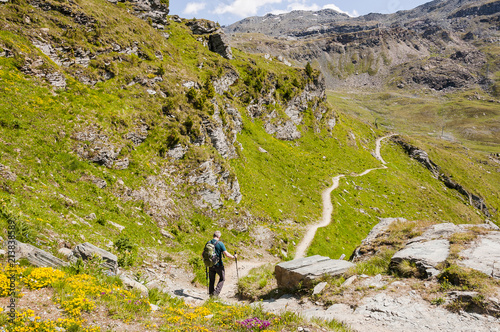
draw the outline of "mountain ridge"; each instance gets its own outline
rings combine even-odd
[[[277,22],[269,23],[262,18],[252,18],[259,23],[253,26],[245,21],[241,21],[225,28],[226,32],[231,35],[231,42],[233,46],[249,52],[269,54],[282,57],[294,63],[304,65],[307,61],[312,63],[325,75],[329,89],[356,88],[395,87],[415,89],[425,88],[436,91],[445,91],[478,87],[495,94],[500,85],[496,74],[500,69],[500,64],[494,60],[499,51],[493,46],[500,41],[498,26],[500,19],[500,1],[482,0],[436,0],[413,9],[390,14],[370,14],[356,18],[344,17],[339,21],[334,18],[330,23],[326,17],[319,26],[311,21],[316,12],[295,12],[271,17]],[[443,77],[449,77],[448,83],[443,81]],[[253,36],[245,37],[247,33],[257,34]]]

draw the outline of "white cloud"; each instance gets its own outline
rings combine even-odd
[[[302,3],[298,2],[295,2],[288,4],[286,9],[282,10],[278,9],[273,11],[271,11],[271,14],[277,15],[286,13],[297,10],[308,11],[317,11],[321,9],[321,7],[316,4],[308,5],[307,5],[304,0]]]
[[[352,13],[350,13],[346,11],[341,10],[339,7],[334,4],[326,4],[328,5],[324,5],[322,9],[331,9],[337,11],[337,12],[346,14],[352,17],[355,17],[360,15],[358,13],[355,9]]]
[[[228,13],[236,15],[241,17],[245,17],[257,15],[258,9],[266,5],[271,4],[281,3],[283,0],[256,0],[252,1],[244,0],[234,0],[231,4],[227,5],[223,4],[219,4],[212,13],[217,14],[224,14]]]
[[[288,0],[289,4],[287,5],[286,9],[278,9],[270,12],[276,15],[287,13],[295,10],[312,11],[318,11],[322,9],[331,9],[337,11],[337,12],[346,14],[352,17],[360,16],[356,10],[351,13],[342,10],[334,4],[328,4],[321,7],[315,3],[309,4],[305,3],[308,1],[303,0],[299,2],[292,0]]]
[[[189,15],[193,15],[206,8],[206,3],[202,2],[190,2],[189,4],[188,2],[183,12],[183,14]]]

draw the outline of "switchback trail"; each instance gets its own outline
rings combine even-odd
[[[333,206],[331,202],[331,192],[339,186],[340,179],[347,175],[337,175],[332,180],[332,186],[324,190],[322,194],[323,210],[321,219],[318,224],[310,226],[302,241],[298,245],[296,250],[295,259],[306,257],[305,256],[306,251],[312,242],[318,229],[321,227],[327,227],[331,222],[331,216],[333,212]],[[383,139],[393,136],[394,134],[379,138],[376,141],[375,157],[382,163],[382,166],[378,168],[368,169],[357,175],[349,175],[356,177],[363,176],[374,170],[382,169],[386,169],[385,162],[380,153],[381,143]]]

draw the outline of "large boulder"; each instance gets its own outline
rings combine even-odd
[[[324,275],[329,275],[333,276],[342,274],[355,265],[350,262],[342,260],[334,260],[327,257],[316,255],[307,257],[281,263],[275,266],[275,273],[279,288],[297,288],[301,282],[304,286],[310,284],[312,280],[316,279]]]
[[[128,289],[132,289],[137,290],[142,294],[146,296],[148,295],[148,288],[142,284],[124,275],[121,275],[119,276],[123,283],[123,286]]]
[[[500,279],[500,232],[491,232],[487,234],[479,236],[478,240],[473,243],[472,247],[461,252],[459,254],[463,259],[459,261],[460,265],[480,271],[494,278]]]
[[[209,40],[208,44],[210,51],[217,53],[223,57],[230,60],[234,58],[233,57],[232,51],[226,36],[222,30],[219,31],[209,36]]]
[[[436,276],[440,271],[435,267],[446,260],[449,254],[450,245],[449,240],[441,239],[439,240],[435,240],[424,242],[418,242],[409,244],[403,249],[397,252],[391,259],[391,266],[394,268],[402,262],[407,261],[414,263],[420,272],[428,277]]]
[[[98,256],[102,258],[103,262],[102,266],[110,270],[111,272],[116,273],[118,267],[117,256],[107,251],[97,247],[90,243],[86,242],[76,246],[73,250],[73,256],[77,258],[81,258],[85,260],[91,259],[94,256]]]
[[[16,240],[15,249],[15,259],[18,260],[24,258],[28,260],[31,264],[40,267],[51,267],[56,268],[67,265],[69,264],[60,259],[45,251],[33,246],[33,245],[20,242]]]

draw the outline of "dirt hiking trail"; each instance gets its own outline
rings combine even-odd
[[[332,186],[324,190],[322,194],[323,210],[321,220],[317,224],[310,226],[302,241],[298,244],[295,255],[295,259],[301,258],[305,257],[306,252],[313,240],[317,231],[321,227],[327,227],[331,222],[331,216],[333,212],[333,207],[330,196],[332,191],[339,187],[340,179],[347,175],[338,175],[332,179]],[[386,163],[381,156],[380,150],[381,150],[381,141],[394,135],[387,135],[376,140],[375,158],[382,162],[382,166],[378,168],[368,169],[357,175],[348,175],[355,177],[363,176],[374,170],[384,169],[388,168],[385,165]]]

